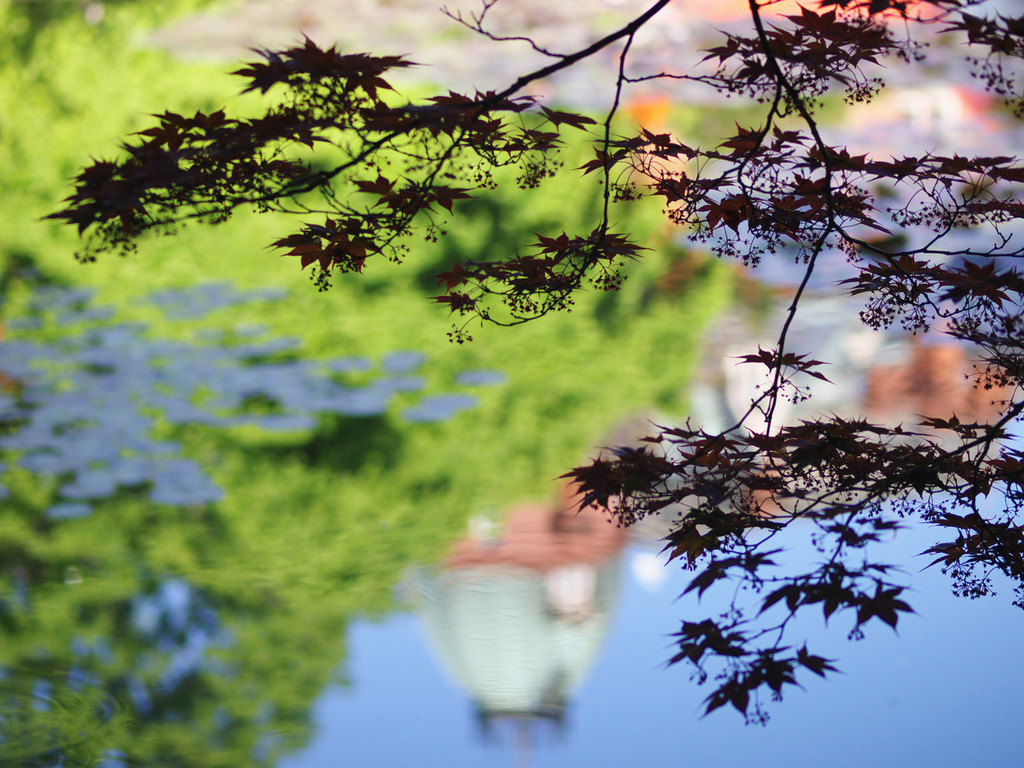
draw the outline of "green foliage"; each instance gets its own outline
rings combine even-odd
[[[172,103],[211,103],[232,92],[227,76],[211,67],[172,65],[164,52],[142,49],[134,42],[144,18],[168,18],[174,6],[186,11],[192,2],[166,4],[138,2],[109,7],[102,24],[92,26],[82,19],[78,4],[51,2],[8,3],[0,5],[0,26],[14,34],[32,35],[32,46],[24,52],[5,46],[0,53],[0,163],[5,170],[0,182],[0,195],[5,203],[4,217],[12,223],[0,230],[0,273],[8,276],[13,266],[43,259],[66,261],[63,256],[74,242],[52,225],[40,221],[56,199],[65,196],[62,181],[93,154],[112,154],[120,137],[142,128],[146,113]],[[30,22],[29,14],[45,8],[55,12],[47,22]],[[86,130],[95,142],[87,148],[80,139]]]
[[[8,0],[0,9],[0,14],[7,37],[5,46],[0,55],[0,62],[30,60],[48,45],[51,33],[57,29],[73,31],[81,34],[93,29],[106,36],[115,31],[143,29],[212,4],[211,0],[107,0],[93,3],[62,0]]]
[[[596,405],[583,390],[559,387],[559,371],[575,362],[574,377],[587,376],[594,352],[627,371],[616,352],[647,354],[635,338],[660,339],[657,301],[579,298],[586,286],[614,293],[653,235],[616,204],[653,196],[693,243],[751,268],[782,258],[804,266],[774,346],[740,358],[768,376],[734,424],[712,432],[692,423],[660,430],[643,448],[619,447],[566,474],[582,488],[584,501],[608,507],[626,524],[667,509],[678,515],[667,548],[698,572],[691,585],[699,595],[715,584],[732,594],[729,610],[713,619],[683,622],[675,661],[689,661],[699,681],[715,680],[705,711],[730,704],[752,722],[765,720],[761,696],[777,699],[804,671],[823,676],[831,663],[787,640],[804,608],[852,617],[854,638],[874,619],[893,628],[910,608],[889,564],[876,562],[867,550],[911,517],[952,538],[930,548],[961,595],[988,594],[991,574],[1002,573],[1024,594],[1024,531],[1019,451],[1006,442],[1024,415],[1023,277],[1012,264],[1024,256],[1020,235],[1024,171],[1017,157],[926,154],[876,158],[827,142],[821,110],[839,96],[851,105],[871,101],[885,85],[876,68],[884,64],[914,71],[926,57],[918,36],[950,40],[975,54],[960,59],[987,90],[1020,115],[1024,30],[1019,19],[974,13],[986,0],[827,0],[769,21],[773,3],[750,3],[750,25],[731,30],[690,69],[633,75],[633,39],[671,0],[657,0],[630,23],[573,53],[545,52],[549,62],[498,92],[442,95],[410,103],[390,96],[384,73],[407,64],[402,58],[324,50],[310,42],[272,53],[236,72],[271,100],[252,119],[199,110],[192,117],[167,111],[115,161],[96,162],[77,175],[68,205],[50,216],[74,225],[86,239],[84,254],[130,252],[146,232],[165,232],[195,218],[218,224],[244,206],[298,215],[297,230],[271,242],[313,273],[322,290],[339,274],[365,271],[373,261],[406,259],[413,232],[436,240],[466,197],[489,194],[512,167],[516,186],[537,197],[568,134],[592,129],[594,145],[559,201],[575,208],[587,177],[600,180],[600,214],[590,226],[570,229],[563,221],[492,258],[460,258],[439,275],[439,302],[455,317],[454,340],[465,342],[475,321],[514,326],[558,310],[575,310],[545,343],[561,355],[543,375],[548,399],[533,410],[538,423],[549,423],[583,403]],[[790,350],[790,331],[819,264],[839,254],[857,275],[840,283],[868,327],[923,332],[934,326],[978,354],[977,386],[994,396],[984,420],[968,424],[949,414],[924,414],[914,428],[830,415],[781,424],[782,401],[803,402],[822,362]],[[760,115],[706,144],[645,128],[620,136],[614,116],[625,90],[639,82],[673,84],[680,80],[761,105]],[[601,120],[551,110],[524,93],[526,86],[617,46],[613,102]],[[821,560],[789,572],[774,559],[770,543],[795,522],[810,535]],[[679,361],[661,345],[625,387],[632,395]],[[506,238],[500,219],[478,203],[477,236]],[[388,277],[373,304],[411,295]],[[467,26],[494,40],[484,5]],[[424,488],[445,484],[432,474]]]
[[[656,299],[619,333],[608,332],[596,314],[562,316],[552,327],[532,326],[466,348],[443,342],[444,319],[434,318],[429,374],[441,382],[468,368],[500,368],[508,373],[508,384],[482,390],[480,408],[438,424],[408,424],[392,414],[374,419],[326,419],[319,432],[282,442],[249,432],[219,433],[196,426],[170,433],[232,493],[216,506],[182,510],[158,507],[129,493],[102,505],[88,518],[57,522],[42,517],[55,491],[21,474],[12,480],[13,500],[0,520],[5,572],[24,573],[33,608],[15,610],[0,655],[3,665],[31,676],[33,669],[48,669],[61,696],[71,669],[84,668],[97,687],[90,696],[112,690],[118,717],[89,742],[94,750],[113,745],[149,765],[235,765],[255,748],[255,734],[271,727],[282,736],[280,751],[299,745],[306,734],[308,705],[344,658],[344,628],[352,616],[377,616],[395,608],[393,591],[409,564],[432,562],[462,530],[470,513],[549,494],[551,478],[600,438],[627,405],[644,406],[660,399],[665,407],[679,407],[676,386],[690,364],[700,320],[727,296],[728,284],[719,271],[703,291],[690,294],[683,309]],[[184,580],[215,616],[227,642],[206,651],[211,664],[198,670],[155,712],[142,711],[126,689],[151,664],[155,670],[140,682],[161,702],[160,671],[170,665],[173,653],[161,655],[131,626],[131,604],[168,581]],[[343,326],[307,336],[322,349],[369,352],[374,344],[396,345],[397,337],[367,333]],[[293,327],[303,310],[297,301],[267,305],[259,318],[278,327]],[[647,369],[666,347],[680,342],[677,323],[692,330],[675,364],[652,377]],[[396,327],[412,347],[429,336],[413,313]],[[363,298],[385,309],[408,303],[414,289]],[[75,639],[109,645],[114,656],[74,654]],[[312,295],[337,307],[346,292]],[[229,323],[238,318],[225,309],[212,323]],[[572,356],[559,344],[572,342]]]
[[[483,328],[471,347],[448,344],[446,312],[422,300],[439,270],[453,260],[513,252],[550,224],[579,227],[594,217],[601,195],[549,182],[525,195],[506,183],[472,203],[456,203],[468,226],[412,252],[404,269],[388,263],[368,267],[360,282],[342,280],[330,293],[316,293],[288,259],[268,259],[264,246],[283,234],[282,223],[255,214],[207,231],[189,228],[175,238],[146,239],[136,258],[75,264],[69,234],[41,218],[64,193],[65,180],[94,153],[110,155],[116,139],[143,127],[146,113],[186,104],[212,110],[236,89],[226,78],[129,44],[140,24],[164,13],[153,4],[123,3],[94,28],[52,3],[34,20],[11,6],[0,7],[0,18],[21,35],[24,59],[0,58],[0,193],[0,254],[5,320],[24,311],[37,281],[94,287],[100,303],[115,306],[118,320],[145,322],[154,336],[190,339],[209,329],[231,330],[257,320],[278,335],[300,336],[307,356],[368,355],[408,348],[426,352],[428,387],[450,386],[457,374],[470,369],[501,370],[507,383],[478,390],[480,407],[443,423],[410,424],[395,411],[372,419],[325,418],[317,431],[282,438],[251,430],[219,432],[203,427],[164,428],[231,493],[217,505],[181,509],[154,505],[139,491],[123,491],[86,518],[56,521],[44,516],[57,484],[13,468],[4,478],[12,493],[0,518],[0,569],[6,578],[0,602],[0,665],[10,674],[0,692],[0,763],[32,765],[63,758],[77,765],[98,764],[108,749],[119,750],[129,764],[197,767],[269,764],[308,737],[310,704],[345,659],[345,628],[354,616],[380,616],[395,608],[394,590],[408,565],[434,561],[475,512],[548,496],[553,478],[605,436],[621,413],[636,409],[681,413],[681,394],[699,346],[699,329],[730,297],[728,273],[703,267],[670,296],[660,280],[672,263],[686,256],[670,247],[632,269],[632,278],[618,294],[582,297],[573,313],[501,334]],[[200,320],[171,323],[144,298],[153,290],[227,279],[242,287],[284,286],[290,300],[218,311]],[[154,631],[137,618],[177,589],[188,595],[190,631],[207,639],[201,660],[179,680],[169,676],[188,636],[179,629]],[[616,212],[622,226],[657,236],[657,208],[630,205]],[[66,331],[53,316],[32,336],[58,343]],[[553,213],[570,193],[580,201],[570,217]]]

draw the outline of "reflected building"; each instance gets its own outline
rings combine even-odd
[[[535,729],[543,722],[562,730],[569,697],[592,664],[604,639],[619,587],[619,555],[626,542],[626,532],[609,521],[606,515],[590,507],[577,512],[574,498],[566,491],[558,504],[525,506],[512,509],[498,524],[483,517],[472,519],[468,535],[456,543],[440,567],[418,574],[418,614],[440,663],[472,701],[483,737],[490,738],[503,728],[514,730],[521,749],[528,749]]]
[[[732,313],[712,332],[706,359],[692,386],[690,424],[712,434],[740,430],[776,433],[785,426],[834,417],[908,429],[901,439],[909,444],[927,439],[950,448],[959,444],[959,437],[951,431],[933,430],[921,422],[928,418],[957,418],[963,423],[995,423],[1009,394],[1006,387],[986,376],[976,348],[937,331],[915,335],[897,330],[875,331],[862,323],[856,311],[850,312],[850,298],[820,287],[804,296],[786,337],[786,351],[828,362],[821,370],[828,378],[827,382],[799,372],[791,378],[800,391],[778,399],[770,427],[759,409],[746,414],[750,404],[771,386],[772,373],[762,365],[741,363],[742,356],[759,348],[774,348],[785,319],[786,301],[775,301],[763,315]],[[803,496],[776,495],[756,489],[750,496],[751,508],[762,514],[798,514]],[[663,536],[690,507],[684,502],[662,512],[649,524],[652,531]],[[765,285],[779,299],[791,296],[783,269],[775,284]],[[831,279],[836,265],[826,262],[823,267]]]
[[[966,345],[947,338],[910,337],[905,342],[900,358],[877,360],[867,369],[862,407],[867,417],[886,423],[914,423],[922,415],[943,417],[955,414],[962,422],[993,423],[1000,415],[1000,402],[1010,394],[1007,388],[979,381],[979,363],[970,356],[970,350]]]
[[[923,416],[947,417],[955,413],[962,421],[988,422],[998,417],[1001,400],[1008,395],[1005,389],[984,380],[975,349],[939,332],[915,335],[896,331],[878,332],[866,327],[849,307],[849,297],[822,292],[806,296],[788,334],[786,349],[828,362],[821,370],[830,380],[825,382],[800,373],[792,378],[807,397],[779,401],[774,427],[832,414],[847,418],[865,418],[885,424],[917,425]],[[718,327],[707,359],[692,389],[693,419],[709,431],[720,431],[732,426],[767,385],[770,378],[763,366],[740,364],[740,357],[760,346],[769,348],[777,344],[777,329],[783,325],[785,307],[779,301],[759,324],[751,318],[730,317]],[[754,412],[744,423],[756,431],[765,428],[760,414]]]

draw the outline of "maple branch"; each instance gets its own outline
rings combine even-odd
[[[627,24],[590,45],[572,54],[560,57],[558,61],[520,77],[506,89],[497,94],[497,98],[505,98],[519,92],[527,85],[538,80],[543,79],[557,72],[572,66],[578,62],[592,56],[621,39],[634,36],[637,32],[659,12],[668,5],[671,0],[657,0],[648,10]]]
[[[525,42],[536,52],[550,58],[562,58],[570,54],[559,53],[551,51],[537,44],[535,40],[530,37],[521,35],[499,35],[491,32],[484,27],[486,17],[491,9],[497,4],[498,0],[481,0],[483,10],[479,13],[470,13],[471,22],[466,20],[461,11],[452,12],[445,5],[441,9],[442,13],[473,32],[481,35],[494,42]]]
[[[613,101],[603,123],[604,133],[602,147],[606,157],[610,157],[611,147],[611,125],[620,105],[625,77],[625,67],[629,51],[634,39],[635,33],[629,33],[619,57],[618,69]],[[612,162],[604,163],[603,171],[604,179],[602,220],[600,226],[601,232],[606,232],[609,224],[609,209],[611,198],[611,172]]]

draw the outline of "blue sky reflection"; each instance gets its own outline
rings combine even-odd
[[[806,690],[790,689],[783,703],[772,707],[768,727],[746,726],[735,712],[723,711],[701,720],[701,701],[707,691],[691,684],[686,666],[662,667],[670,652],[670,635],[683,615],[705,615],[690,599],[674,600],[688,582],[687,574],[671,564],[659,586],[649,576],[651,549],[634,546],[626,555],[622,589],[605,645],[569,706],[566,732],[559,738],[540,738],[532,750],[532,766],[570,766],[659,765],[713,767],[757,765],[761,768],[804,766],[1019,766],[1022,736],[1015,706],[1024,677],[1019,649],[1024,630],[1024,613],[1010,606],[1010,589],[993,598],[970,601],[951,596],[946,578],[937,570],[917,571],[928,561],[914,556],[929,543],[925,532],[912,531],[885,547],[890,561],[905,565],[915,614],[901,619],[898,635],[877,621],[862,642],[846,642],[849,620],[837,615],[826,638],[819,621],[809,629],[818,649],[835,658],[843,674],[805,680]],[[315,706],[316,737],[304,752],[280,763],[282,768],[324,768],[337,765],[516,765],[514,745],[483,745],[475,729],[469,699],[446,678],[429,651],[422,629],[413,614],[399,614],[378,623],[359,623],[351,628],[346,676],[354,683],[349,690],[331,686]]]

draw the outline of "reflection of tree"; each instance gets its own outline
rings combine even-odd
[[[515,465],[522,453],[550,470],[559,463],[538,456],[537,440],[545,435],[523,417],[545,394],[512,387],[490,415],[415,426],[394,415],[324,424],[316,440],[296,447],[250,445],[226,432],[203,427],[182,428],[174,437],[230,493],[215,505],[178,508],[157,506],[128,492],[98,504],[92,516],[58,521],[45,516],[50,493],[22,484],[0,516],[0,572],[4,576],[0,607],[0,765],[92,764],[106,755],[122,755],[126,765],[208,767],[269,764],[308,740],[310,706],[344,662],[346,624],[351,616],[380,615],[393,608],[393,588],[410,563],[432,562],[466,524],[465,513],[485,488],[496,499],[509,499],[501,484],[534,482],[535,464]],[[540,594],[549,611],[539,618],[559,636],[549,667],[555,671],[543,702],[559,708],[597,648],[614,591],[614,557],[622,532],[564,512],[544,512],[541,551],[548,564],[520,563],[520,570],[534,568],[529,594]],[[522,434],[508,427],[501,442],[467,438],[506,422],[529,425]],[[476,549],[463,546],[461,557],[473,559]],[[574,407],[564,407],[560,416],[572,418]]]
[[[167,434],[229,494],[219,502],[175,508],[151,504],[136,487],[123,487],[86,517],[58,520],[45,514],[61,481],[15,466],[5,477],[13,492],[0,519],[1,632],[0,765],[88,764],[119,754],[128,765],[206,767],[269,764],[308,739],[310,706],[345,658],[345,626],[352,615],[380,615],[393,607],[392,589],[409,563],[431,562],[465,524],[466,511],[484,503],[506,504],[570,462],[604,426],[592,413],[616,417],[615,409],[650,402],[659,391],[673,391],[690,362],[687,358],[630,385],[627,403],[621,392],[593,384],[636,369],[676,331],[681,314],[694,334],[707,313],[705,297],[695,289],[684,312],[655,303],[652,311],[634,318],[627,304],[611,307],[609,318],[626,317],[621,324],[583,315],[575,326],[522,336],[525,344],[498,350],[516,378],[491,390],[476,413],[433,424],[411,424],[392,411],[371,419],[342,416],[322,420],[314,435],[255,437],[194,424],[169,426]],[[602,627],[610,576],[571,566],[543,584],[568,647],[592,654]],[[579,337],[582,352],[568,364],[552,339],[567,331]],[[546,701],[559,702],[577,677],[572,661]],[[571,516],[557,525],[567,531],[579,522]]]
[[[18,518],[25,528],[19,540],[9,541],[1,560],[5,576],[3,639],[0,643],[0,765],[93,765],[106,756],[116,765],[210,768],[269,765],[308,740],[310,706],[343,659],[346,622],[353,612],[376,613],[389,607],[387,589],[416,545],[411,543],[389,558],[386,538],[368,547],[355,536],[328,559],[311,552],[313,561],[275,570],[278,546],[294,560],[307,542],[300,526],[280,526],[281,506],[243,495],[217,508],[171,509],[128,499],[107,503],[89,518],[54,523],[20,501],[2,519],[7,531]],[[333,524],[341,541],[358,526],[364,511],[356,508],[352,519],[331,515],[331,499],[325,495],[320,504],[307,506],[310,526]],[[298,459],[275,464],[294,494]],[[272,462],[256,459],[248,469],[270,477]],[[334,555],[351,569],[344,583],[336,580]],[[360,546],[373,567],[349,555]],[[305,466],[305,480],[315,482],[316,471]],[[236,487],[244,473],[223,478]]]
[[[570,691],[579,683],[601,646],[618,586],[618,554],[625,542],[623,530],[612,525],[601,513],[588,507],[576,514],[573,498],[565,497],[558,505],[518,507],[508,514],[499,529],[478,518],[471,522],[469,535],[458,542],[438,570],[420,574],[419,610],[431,642],[445,667],[472,699],[485,734],[499,721],[518,721],[527,735],[530,722],[546,720],[561,724]]]
[[[121,574],[94,566],[68,570],[65,584],[26,584],[29,601],[16,609],[3,639],[4,680],[0,724],[0,761],[5,765],[91,765],[104,757],[119,757],[112,764],[203,767],[270,764],[277,754],[306,738],[308,705],[340,657],[344,617],[332,617],[331,626],[307,627],[306,606],[282,605],[257,590],[232,595],[178,578],[146,577],[141,561]],[[290,649],[291,644],[319,651],[306,658]]]
[[[31,478],[4,476],[19,486],[0,517],[0,765],[92,765],[106,756],[112,766],[263,766],[306,740],[310,705],[343,661],[346,622],[353,615],[378,615],[392,608],[391,589],[408,563],[430,560],[464,525],[464,511],[485,502],[503,504],[568,464],[605,426],[598,415],[656,400],[669,405],[691,362],[684,353],[652,373],[647,363],[669,344],[680,345],[680,325],[695,343],[701,322],[720,304],[727,282],[710,269],[691,282],[688,295],[670,306],[648,290],[652,272],[630,292],[580,306],[579,322],[544,333],[525,331],[517,348],[497,340],[488,359],[479,348],[473,359],[507,362],[516,379],[487,402],[484,416],[411,429],[386,415],[373,420],[338,417],[307,441],[265,441],[212,435],[201,426],[174,428],[174,436],[230,494],[221,503],[177,509],[153,507],[125,489],[81,520],[52,520],[42,514],[57,488],[29,487]],[[125,58],[127,28],[196,2],[134,2],[139,19],[109,7],[103,25],[85,34],[75,4],[17,3],[0,7],[0,17],[11,20],[43,10],[55,36],[36,36],[12,21],[11,33],[27,32],[0,55],[8,112],[5,173],[9,250],[48,275],[67,275],[67,252],[52,232],[23,226],[62,195],[68,164],[81,162],[80,125],[95,137],[136,129],[119,115],[139,113],[138,89],[124,84],[145,81],[155,95],[171,82],[175,90],[210,92],[214,87],[166,62]],[[317,311],[299,302],[290,316],[267,310],[280,326],[318,338],[317,355],[376,353],[408,342],[398,324],[383,341],[377,332],[339,330],[367,304],[356,288],[339,297],[338,323],[309,323]],[[551,201],[566,196],[558,189],[535,197],[530,210],[499,190],[477,219],[484,233],[497,222],[514,222],[521,236],[553,223]],[[205,262],[203,274],[252,282],[247,247],[235,242]],[[149,263],[143,276],[116,272],[118,299],[130,304],[170,273],[176,285],[182,274]],[[405,284],[389,273],[373,275],[372,291],[400,294]],[[571,338],[579,357],[570,360],[553,340]],[[495,241],[461,229],[465,246]],[[179,263],[187,248],[173,245],[164,264]],[[68,327],[60,320],[55,331],[63,344]],[[586,382],[629,382],[602,389]],[[514,241],[518,234],[503,225],[500,235]],[[94,268],[81,279],[103,283]],[[448,374],[466,369],[464,363],[452,363]],[[46,144],[44,153],[17,150]],[[239,318],[224,312],[225,328]]]
[[[116,499],[99,502],[91,516],[70,520],[48,519],[43,512],[58,487],[39,477],[4,476],[15,492],[0,518],[0,765],[91,765],[107,756],[113,765],[209,767],[263,765],[306,742],[311,704],[345,659],[345,628],[350,616],[382,614],[392,608],[391,590],[409,563],[431,561],[465,524],[466,510],[485,504],[506,504],[569,464],[606,426],[594,414],[672,399],[691,364],[688,354],[650,374],[647,363],[669,344],[678,344],[680,324],[696,339],[702,321],[721,303],[728,282],[710,269],[692,282],[687,297],[670,305],[647,291],[657,269],[609,302],[582,304],[573,324],[520,334],[518,346],[497,339],[492,348],[447,355],[446,384],[469,366],[507,365],[515,379],[493,391],[475,418],[413,427],[387,413],[371,419],[342,416],[322,420],[313,438],[215,435],[201,425],[171,427],[170,434],[229,494],[219,503],[176,509],[153,507],[122,486]],[[45,121],[47,153],[9,153],[7,187],[33,190],[46,204],[65,195],[53,169],[79,161],[81,146],[62,139],[77,119],[93,135],[130,130],[110,116],[139,110],[116,107],[131,88],[119,87],[124,37],[106,22],[97,37],[76,37],[78,26],[67,24],[61,49],[3,70],[12,102],[29,93],[38,110],[13,113],[9,147],[36,145],[40,136],[26,133]],[[386,333],[347,330],[369,301],[355,287],[338,300],[338,323],[310,323],[310,306],[261,308],[260,319],[315,340],[316,356],[372,355],[410,343],[393,313]],[[551,201],[566,194],[555,188],[528,206],[500,190],[484,203],[474,231],[459,230],[458,248],[496,247],[490,229],[511,241],[551,224]],[[244,280],[251,248],[234,242],[215,259],[207,259],[204,275]],[[66,251],[33,229],[27,254],[47,263],[46,273],[62,275]],[[118,270],[119,300],[150,290],[165,273],[151,264],[137,284]],[[411,281],[378,272],[367,292],[402,296]],[[166,69],[176,88],[199,88],[195,75]],[[20,233],[30,218],[15,208],[4,236]],[[74,59],[77,66],[52,83],[53,62]],[[92,96],[76,106],[54,96],[69,89]],[[579,356],[570,360],[554,340],[572,338]],[[229,334],[239,316],[224,309],[221,316]],[[98,70],[107,78],[98,92],[87,73]],[[66,345],[67,324],[54,323],[55,335]],[[134,73],[159,91],[162,78]],[[436,263],[439,245],[417,257]],[[184,249],[175,245],[166,263],[178,262]],[[617,381],[630,386],[597,387],[587,383]],[[426,325],[426,311],[408,325]],[[23,84],[22,71],[37,74]]]

